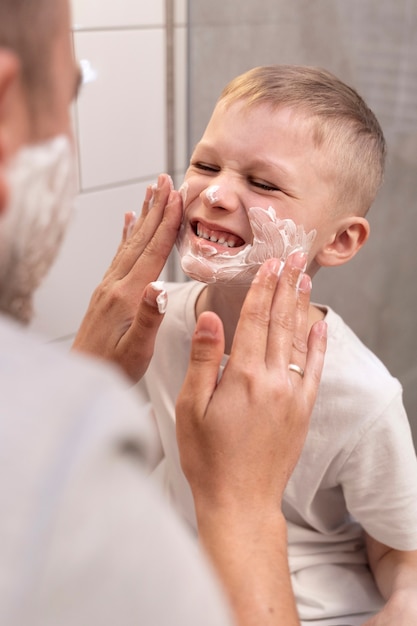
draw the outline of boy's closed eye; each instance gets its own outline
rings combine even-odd
[[[250,185],[259,189],[265,192],[284,192],[281,188],[269,182],[250,177],[248,177],[248,181]],[[212,174],[217,174],[221,169],[219,166],[199,161],[195,161],[189,165],[203,173]]]
[[[200,162],[194,162],[190,164],[197,169],[202,171],[217,173],[220,169],[219,167]]]
[[[255,187],[259,188],[264,191],[280,191],[282,190],[278,187],[270,183],[252,179],[249,180],[250,184]]]

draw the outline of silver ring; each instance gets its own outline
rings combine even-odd
[[[304,369],[297,365],[292,363],[291,363],[288,365],[288,369],[297,373],[303,378],[304,376]]]

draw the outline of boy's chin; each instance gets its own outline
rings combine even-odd
[[[259,268],[259,264],[248,265],[237,264],[234,266],[222,264],[203,257],[197,258],[193,255],[186,255],[181,257],[180,261],[183,272],[191,279],[208,284],[226,284],[236,286],[250,286]]]

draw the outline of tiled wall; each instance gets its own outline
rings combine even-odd
[[[80,189],[73,218],[58,259],[36,297],[36,312],[32,327],[48,338],[64,340],[76,330],[88,304],[92,291],[101,279],[117,247],[122,231],[124,212],[131,210],[139,211],[146,186],[155,181],[159,173],[168,169],[174,177],[181,178],[185,163],[186,0],[153,0],[149,2],[133,0],[72,0],[73,16],[73,37],[75,56],[83,66],[89,66],[94,80],[85,84],[74,108],[74,127],[78,144],[79,182]],[[171,57],[167,60],[167,46],[171,39],[174,43],[174,75],[168,77],[166,72],[171,71]],[[175,84],[175,101],[168,97],[170,84]],[[175,123],[174,132],[168,132],[167,121],[171,117]],[[170,153],[175,156],[167,161]]]

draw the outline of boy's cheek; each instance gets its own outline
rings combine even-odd
[[[189,179],[185,179],[179,190],[183,201],[184,215],[193,203],[200,200],[200,194],[205,189],[201,185],[197,185],[196,182]]]

